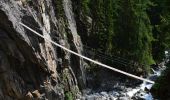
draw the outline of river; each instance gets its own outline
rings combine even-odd
[[[82,100],[152,100],[154,99],[149,91],[153,85],[154,84],[152,84],[145,82],[141,83],[143,84],[139,84],[135,86],[135,85],[130,87],[126,87],[125,84],[121,83],[117,83],[117,85],[114,85],[114,89],[110,91],[103,91],[97,92],[90,89],[86,89],[84,95],[81,99]],[[152,69],[153,73],[148,76],[148,79],[152,80],[153,81],[154,81],[160,76],[162,71],[165,70],[166,67],[163,65],[160,69],[160,67],[156,69]]]

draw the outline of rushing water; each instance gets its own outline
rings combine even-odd
[[[133,87],[124,87],[123,85],[119,84],[114,87],[117,87],[113,90],[108,92],[102,91],[104,92],[89,92],[89,95],[88,93],[84,95],[85,96],[81,99],[84,100],[140,100],[138,99],[147,100],[153,100],[153,98],[150,92],[149,91],[153,85],[153,84],[148,83],[146,82],[141,83],[143,84],[139,84],[139,85],[132,88]],[[149,79],[153,81],[155,81],[157,77],[158,77],[162,74],[161,73],[165,68],[165,66],[163,66],[163,67],[156,70],[153,69],[153,74],[151,74],[148,76],[148,80]]]

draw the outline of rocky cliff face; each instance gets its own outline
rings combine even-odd
[[[79,53],[83,52],[81,40],[77,33],[77,29],[72,8],[72,2],[69,0],[1,0],[0,3],[0,100],[27,99],[44,99],[46,98],[50,100],[62,100],[68,97],[77,98],[80,93],[78,86],[82,90],[85,86],[84,61],[78,57],[75,56],[59,48],[52,45],[52,44],[37,36],[20,25],[19,22],[21,22],[27,25],[48,38],[53,40],[58,43]]]

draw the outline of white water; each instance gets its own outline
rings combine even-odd
[[[134,96],[135,94],[141,90],[145,91],[146,87],[149,91],[151,89],[154,84],[150,84],[146,82],[144,82],[139,86],[141,87],[137,87],[137,88],[132,90],[132,91],[127,92],[127,94],[130,98]],[[146,100],[153,100],[153,98],[151,94],[152,93],[143,93],[141,97],[142,98]],[[162,70],[158,70],[156,71],[152,69],[154,73],[150,75],[149,76],[148,78],[155,76],[155,77],[159,77],[161,74]]]
[[[142,90],[143,91],[145,91],[145,87],[146,88],[150,90],[153,85],[154,84],[148,84],[145,82],[141,84],[139,88],[138,86],[137,88],[132,90],[132,91],[127,92],[127,95],[131,98],[138,92]],[[152,93],[149,93],[141,92],[141,94],[140,98],[142,98],[146,100],[153,100],[153,98],[151,94]]]
[[[140,98],[140,99],[149,100],[154,100],[151,94],[151,93],[145,91],[145,89],[146,89],[150,90],[152,87],[154,85],[146,82],[143,82],[141,85],[137,86],[134,88],[129,88],[131,89],[125,88],[125,90],[120,91],[115,89],[115,90],[108,92],[103,92],[105,91],[98,93],[94,93],[86,95],[85,94],[85,99],[88,100],[133,100],[133,97],[137,97],[137,100]],[[162,71],[166,69],[165,68],[164,66],[163,69],[155,70],[153,70],[154,73],[148,76],[148,79],[154,79],[160,76]],[[120,85],[117,86],[121,87]]]

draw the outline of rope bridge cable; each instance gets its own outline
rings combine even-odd
[[[103,59],[111,61],[124,66],[129,64],[126,63],[124,62],[119,61],[121,60],[106,58],[108,57],[103,57],[103,55],[96,54],[94,55],[98,57],[97,61],[98,59],[100,62],[100,59]],[[86,56],[90,58],[90,57],[86,55]],[[85,52],[87,52],[86,50]]]
[[[119,56],[114,55],[110,53],[108,53],[102,52],[94,48],[90,47],[86,45],[84,45],[82,44],[84,50],[85,48],[86,52],[90,51],[91,53],[91,51],[95,53],[96,56],[97,54],[102,56],[99,57],[101,57],[105,59],[105,58],[109,60],[110,58],[110,60],[114,60],[114,59],[118,60],[117,63],[119,61],[127,64],[133,66],[133,65],[130,61],[130,60],[123,58]],[[30,23],[24,20],[23,19],[24,23],[25,23],[32,27],[33,27],[38,30],[41,30],[41,28],[39,28],[34,25],[33,25]],[[73,46],[73,44],[68,44],[71,45]],[[58,31],[54,30],[52,31],[56,31],[56,32]],[[102,50],[104,49],[99,48]],[[143,65],[145,64],[140,64]],[[115,60],[114,62],[116,62]],[[110,57],[111,56],[113,57]]]
[[[127,61],[129,60],[126,60],[123,58],[116,56],[111,55],[115,58],[113,59],[112,57],[108,57],[112,54],[108,55],[110,54],[105,54],[104,52],[100,52],[94,48],[84,45],[83,44],[83,49],[85,49],[85,52],[89,54],[91,54],[88,52],[94,53],[94,56],[100,57],[100,58],[112,61],[116,63],[120,64],[124,66],[126,65],[130,65],[133,66],[133,64],[131,64],[128,62]],[[24,20],[24,23],[28,24],[29,26],[33,27],[37,30],[39,30],[41,29],[31,24]],[[69,44],[72,45],[74,44]],[[86,56],[88,57],[87,54]],[[55,29],[54,31],[56,31]]]
[[[108,57],[111,56],[113,56],[115,58],[122,60],[126,62],[130,62],[130,60],[128,60],[119,56],[116,56],[110,53],[105,53],[94,48],[84,45],[83,46],[83,50],[85,48],[86,50],[86,48],[90,49],[94,49],[96,53],[97,52],[99,54],[104,55]],[[111,58],[113,58],[111,57],[109,57]],[[102,48],[102,50],[103,50],[103,49]]]
[[[75,52],[63,46],[58,44],[58,43],[55,42],[50,39],[49,39],[46,37],[45,37],[37,32],[26,25],[21,22],[19,24],[26,28],[27,29],[31,31],[38,36],[42,38],[43,38],[49,42],[50,42],[56,46],[61,48],[67,51],[68,52],[69,52],[86,60],[94,63],[98,65],[106,68],[117,72],[125,75],[139,80],[144,81],[149,83],[154,84],[155,82],[141,77],[128,73],[124,71],[122,71],[118,69],[112,67],[99,62],[91,59],[82,55]]]
[[[123,65],[125,64],[130,65],[128,62],[125,62],[117,58],[111,58],[111,57],[105,55],[102,55],[103,54],[98,53],[91,50],[89,50],[85,48],[82,48],[85,49],[84,51],[86,53],[86,56],[90,58],[89,56],[92,56],[93,55],[93,56],[96,56],[103,59],[110,60],[110,61],[113,61],[121,64],[124,63]],[[93,53],[93,54],[90,54],[90,53]],[[131,65],[133,65],[131,64]]]

